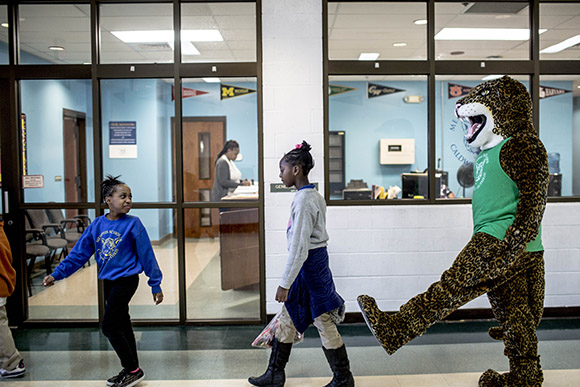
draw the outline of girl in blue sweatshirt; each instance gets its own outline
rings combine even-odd
[[[131,189],[116,177],[109,176],[101,183],[102,195],[110,210],[108,214],[96,218],[85,231],[67,257],[57,266],[52,274],[45,277],[43,282],[44,286],[52,286],[56,280],[61,280],[73,274],[87,262],[94,253],[98,268],[98,278],[103,281],[106,304],[102,325],[102,330],[120,359],[123,368],[119,374],[108,379],[107,386],[128,387],[135,385],[145,378],[144,372],[139,366],[135,339],[129,313],[129,302],[137,290],[140,273],[144,271],[149,278],[148,284],[152,289],[154,304],[160,304],[163,300],[163,294],[160,286],[162,275],[156,259],[146,230],[138,217],[128,215],[132,205]]]

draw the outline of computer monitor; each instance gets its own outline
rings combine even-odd
[[[428,174],[426,173],[405,173],[401,174],[402,184],[402,198],[413,198],[416,196],[423,196],[424,198],[428,198]],[[445,182],[447,179],[447,172],[443,172],[439,173],[436,173],[436,197],[440,197],[442,178]]]

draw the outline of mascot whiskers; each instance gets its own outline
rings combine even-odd
[[[503,341],[510,366],[509,372],[501,374],[491,369],[484,372],[479,379],[479,386],[542,386],[543,375],[539,359],[536,329],[542,316],[544,297],[544,263],[541,236],[541,223],[547,199],[548,167],[546,151],[532,125],[531,99],[524,85],[507,76],[478,85],[456,104],[455,114],[470,124],[466,139],[470,145],[482,149],[474,164],[475,183],[472,201],[474,235],[442,276],[423,293],[416,296],[400,307],[397,313],[389,314],[379,309],[374,298],[364,294],[358,297],[358,302],[366,322],[377,340],[389,354],[423,333],[432,325],[471,300],[486,293],[499,326],[490,329],[490,336]]]

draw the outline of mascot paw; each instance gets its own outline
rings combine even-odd
[[[495,340],[502,341],[504,332],[503,328],[499,326],[495,327],[493,327],[489,328],[488,333],[491,338]]]
[[[396,344],[398,336],[391,325],[389,316],[377,307],[375,299],[367,295],[361,295],[356,298],[366,323],[376,339],[389,355],[392,355],[403,343]]]
[[[481,376],[479,380],[478,387],[499,387],[508,386],[507,381],[507,374],[501,374],[491,369],[486,370]]]

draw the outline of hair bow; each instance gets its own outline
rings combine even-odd
[[[302,148],[302,144],[296,144],[295,149],[301,149]]]

